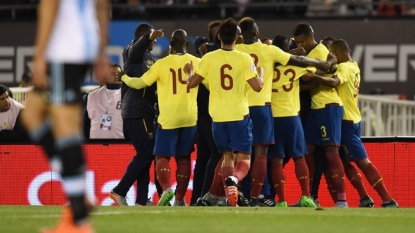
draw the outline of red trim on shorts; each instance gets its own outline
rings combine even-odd
[[[155,156],[168,157],[175,157],[175,155],[166,155],[156,154],[152,154]]]
[[[324,147],[331,146],[340,147],[340,144],[327,144],[319,147]]]
[[[338,103],[330,103],[325,105],[326,109],[328,107],[338,107],[341,105]]]
[[[342,123],[350,124],[354,124],[355,123],[351,120],[342,120]]]
[[[249,156],[253,153],[243,152],[245,151],[234,150],[233,153],[242,153],[246,155],[250,155]]]
[[[266,146],[275,144],[275,142],[270,142],[268,143],[254,143],[256,144],[253,143],[252,145],[261,145]]]

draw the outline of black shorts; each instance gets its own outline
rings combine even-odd
[[[85,79],[87,73],[90,73],[92,66],[91,64],[78,64],[56,63],[48,63],[49,87],[49,99],[50,103],[55,105],[70,104],[77,104],[82,103],[83,100],[81,90],[81,86]]]

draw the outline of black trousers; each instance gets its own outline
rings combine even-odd
[[[215,168],[221,157],[216,146],[215,142],[213,138],[212,129],[212,120],[209,115],[205,116],[199,116],[198,123],[197,122],[198,131],[196,143],[197,145],[197,157],[194,170],[193,186],[193,190],[191,200],[191,204],[196,203],[197,199],[207,193],[209,190],[213,180]]]
[[[145,205],[147,201],[149,188],[150,174],[149,175],[151,164],[155,158],[153,154],[155,139],[155,128],[154,119],[148,118],[132,118],[130,119],[123,119],[123,130],[125,138],[130,140],[137,153],[130,162],[126,170],[124,175],[117,186],[112,190],[119,195],[125,196],[135,181],[137,181],[137,189],[136,204]]]

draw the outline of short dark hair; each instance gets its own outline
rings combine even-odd
[[[335,47],[340,49],[341,51],[345,52],[349,52],[350,50],[348,43],[345,40],[341,39],[337,39],[339,40],[334,41],[332,45],[332,47]]]
[[[114,68],[118,68],[122,70],[122,68],[119,64],[113,63],[111,63],[110,66]]]
[[[26,82],[26,83],[31,81],[32,77],[32,75],[30,71],[27,71],[23,73],[22,77],[22,81]]]
[[[293,36],[299,36],[303,35],[307,36],[312,34],[314,32],[310,24],[306,22],[301,22],[294,28],[293,32]]]
[[[320,40],[323,41],[332,41],[332,42],[336,41],[336,38],[329,36],[325,36],[327,37],[324,37]]]
[[[224,44],[228,45],[232,44],[236,40],[237,32],[237,25],[234,19],[231,18],[227,18],[229,19],[224,20],[221,24],[218,32],[221,38],[221,40]]]
[[[143,36],[147,34],[151,31],[152,28],[153,30],[153,26],[147,23],[143,23],[139,24],[135,30],[135,39],[138,39]]]
[[[6,92],[9,91],[8,87],[4,85],[0,84],[0,95],[2,95]]]
[[[286,45],[286,44],[288,40],[288,44],[290,39],[290,38],[287,37],[282,35],[277,34],[274,38],[272,42],[272,46],[273,45],[283,50],[285,45]]]
[[[220,26],[221,22],[220,20],[214,20],[216,21],[211,21],[208,25],[208,29],[209,39],[211,42],[215,41],[217,37],[217,35],[212,35],[212,28]]]
[[[256,32],[256,24],[254,19],[250,17],[244,17],[239,21],[238,25],[241,29],[242,34],[250,34]]]

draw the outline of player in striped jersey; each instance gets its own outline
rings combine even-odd
[[[95,65],[95,76],[102,81],[106,77],[109,64],[104,52],[107,40],[108,1],[104,0],[48,0],[41,1],[38,10],[38,23],[36,39],[33,72],[34,91],[30,95],[26,108],[22,113],[22,118],[31,138],[34,143],[42,145],[53,168],[59,172],[62,178],[63,189],[70,205],[64,208],[62,219],[56,228],[48,229],[42,232],[73,233],[85,233],[94,232],[93,227],[88,223],[87,218],[92,206],[86,202],[86,182],[85,178],[86,166],[82,148],[83,140],[81,130],[82,101],[81,84],[91,68]],[[46,89],[50,97],[48,101],[44,98]]]

